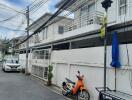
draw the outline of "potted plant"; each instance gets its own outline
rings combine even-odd
[[[48,80],[47,85],[50,86],[52,85],[52,81],[53,75],[52,70],[53,72],[53,67],[54,66],[50,65],[48,67]]]

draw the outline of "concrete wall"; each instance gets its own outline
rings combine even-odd
[[[25,53],[23,54],[19,54],[19,62],[23,68],[26,68],[26,54]],[[28,69],[29,73],[31,73],[32,63],[33,62],[32,59],[32,53],[29,53],[29,54],[28,58],[29,56],[28,63]]]
[[[19,61],[22,67],[25,68],[26,64],[26,54],[19,54]]]
[[[95,87],[103,87],[103,78],[104,80],[103,74],[104,52],[104,48],[102,47],[95,47],[93,48],[75,49],[71,50],[55,51],[53,51],[52,56],[52,62],[54,67],[53,74],[54,72],[54,76],[53,81],[56,85],[61,86],[61,84],[65,79],[65,77],[67,77],[74,81],[76,81],[77,80],[75,75],[78,70],[82,71],[80,72],[85,75],[85,83],[89,91],[91,96],[91,100],[97,100],[98,96],[98,94],[96,90],[95,91]],[[126,45],[120,45],[120,59],[122,67],[122,68],[117,70],[117,89],[123,92],[125,92],[131,94],[132,94],[132,88],[130,85],[130,79],[132,76],[130,76],[130,72],[132,72],[132,55],[131,50],[132,52],[132,44],[129,44],[128,47],[129,54],[130,60],[130,66],[127,66],[127,56]],[[108,53],[107,60],[107,68],[108,66],[107,73],[107,86],[111,88],[112,89],[114,89],[114,69],[110,67],[111,59],[111,46],[109,46],[108,48],[107,55]],[[131,69],[131,70],[127,70],[130,69]]]

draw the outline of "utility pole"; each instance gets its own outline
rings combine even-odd
[[[26,45],[26,65],[25,74],[28,74],[28,57],[29,45],[29,40],[27,40]],[[27,32],[27,39],[29,36],[29,28],[28,30],[29,24],[29,6],[27,6],[26,14],[27,22],[27,30],[26,28]]]

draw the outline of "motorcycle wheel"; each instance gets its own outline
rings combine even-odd
[[[77,100],[90,100],[90,95],[88,91],[84,90],[83,91],[78,93],[77,96]]]

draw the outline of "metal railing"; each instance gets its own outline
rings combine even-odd
[[[44,67],[33,65],[32,66],[32,72],[30,72],[34,75],[39,77],[43,79],[47,79],[48,75],[48,67]]]
[[[80,15],[80,17],[76,18],[70,23],[66,23],[64,26],[64,32],[72,31],[73,30],[86,26],[92,24],[99,24],[99,26],[102,22],[104,14],[102,12],[96,11],[92,11],[94,12],[90,12]]]

